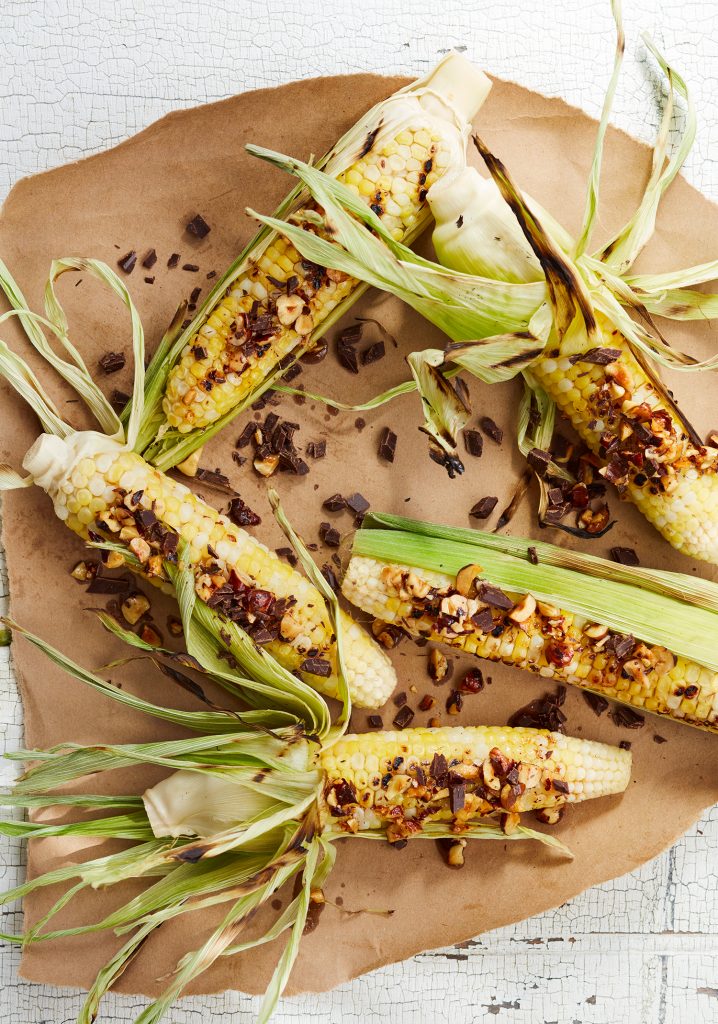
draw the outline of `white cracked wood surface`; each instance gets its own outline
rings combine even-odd
[[[188,5],[176,0],[41,0],[3,0],[0,39],[0,199],[19,178],[112,146],[171,110],[302,77],[358,71],[418,74],[454,45],[489,71],[545,93],[559,95],[597,116],[610,70],[613,44],[608,0],[574,0],[566,4],[537,0],[443,0],[365,1],[362,5],[330,0],[216,0]],[[718,811],[716,807],[671,850],[632,874],[592,889],[553,912],[489,934],[461,948],[431,952],[378,971],[328,993],[282,1001],[276,1024],[351,1024],[392,1019],[396,1024],[465,1023],[496,1017],[505,1024],[703,1024],[718,1021]],[[640,41],[640,31],[649,32],[688,80],[698,108],[699,135],[685,173],[706,195],[718,200],[718,161],[713,154],[718,122],[713,102],[718,71],[718,9],[711,0],[633,0],[626,4],[627,55],[613,122],[644,140],[652,138],[658,120],[655,87]],[[79,1007],[79,993],[25,983],[17,978],[18,951],[0,942],[0,1024],[60,1024],[73,1020]],[[167,1017],[174,1024],[245,1024],[252,1020],[257,1001],[237,993],[183,1000]],[[6,750],[21,745],[22,716],[8,652],[0,649],[0,741]],[[0,887],[14,886],[23,874],[21,847],[4,842],[0,859]],[[134,1019],[143,1004],[136,998],[109,996],[101,1019],[116,1024]],[[9,911],[0,918],[0,931],[18,931],[22,915]],[[0,609],[6,599],[7,581],[0,573]]]

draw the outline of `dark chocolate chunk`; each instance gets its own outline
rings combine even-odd
[[[393,463],[394,461],[397,443],[397,435],[388,427],[384,427],[380,436],[378,451],[379,457],[388,462]]]
[[[569,363],[574,364],[582,362],[598,365],[607,365],[615,361],[621,357],[621,350],[616,349],[596,347],[591,349],[584,353],[576,354],[569,357]]]
[[[610,549],[610,556],[613,561],[626,566],[638,566],[640,563],[638,556],[634,549],[626,547],[617,546]]]
[[[513,608],[514,602],[499,588],[485,582],[480,584],[477,594],[479,599],[490,606],[505,610]]]
[[[199,266],[195,264],[185,263],[182,267],[183,270],[190,272],[199,272]]]
[[[142,261],[142,266],[147,269],[151,269],[157,261],[157,255],[155,249],[151,247],[148,251]]]
[[[99,363],[100,369],[106,374],[111,374],[119,371],[123,369],[126,363],[126,358],[124,353],[109,352],[100,358]]]
[[[118,265],[124,273],[129,274],[133,271],[137,261],[137,254],[135,250],[129,252],[118,261]]]
[[[235,443],[235,447],[239,449],[246,447],[250,442],[254,436],[258,426],[252,422],[248,422]]]
[[[322,541],[326,546],[330,547],[339,548],[341,540],[339,531],[328,522],[321,522],[319,528],[319,534]]]
[[[446,758],[443,754],[435,753],[430,766],[429,773],[439,788],[443,788],[446,783],[448,776],[448,763]]]
[[[619,743],[619,748],[627,751],[631,751],[631,742],[626,740],[621,740]]]
[[[148,284],[153,284],[155,280],[155,276],[149,276],[144,278],[144,282]]]
[[[369,365],[383,359],[385,355],[385,342],[380,340],[367,348],[362,354],[361,359],[362,365]]]
[[[532,565],[536,565],[539,563],[539,559],[537,551],[535,547],[530,546],[527,551],[528,558]]]
[[[527,456],[527,460],[529,464],[539,477],[544,477],[548,470],[551,460],[551,456],[549,452],[536,448],[530,450]]]
[[[486,496],[479,500],[472,508],[469,513],[470,517],[481,520],[487,519],[492,513],[498,502],[497,496]]]
[[[345,499],[346,506],[357,516],[363,516],[370,507],[370,502],[359,493],[356,492]]]
[[[484,608],[476,612],[471,618],[472,625],[478,630],[484,633],[490,633],[494,627],[493,617],[490,609]]]
[[[392,698],[393,703],[398,707],[402,707],[407,701],[407,695],[405,691],[400,691],[399,693],[395,694]]]
[[[622,705],[616,704],[610,709],[609,716],[616,726],[632,729],[640,729],[645,723],[644,717],[636,712],[632,708]]]
[[[222,490],[228,490],[234,493],[234,491],[227,476],[218,469],[212,470],[201,467],[196,470],[195,478],[199,481]]]
[[[425,712],[432,709],[435,703],[435,698],[429,694],[425,694],[422,698],[418,706],[420,711]]]
[[[398,729],[404,729],[411,723],[414,717],[415,713],[408,705],[405,705],[399,709],[393,720],[394,726]]]
[[[325,563],[321,568],[322,574],[330,587],[334,593],[339,593],[340,589],[339,581],[332,567],[329,563]]]
[[[286,383],[289,383],[302,373],[302,367],[297,363],[293,363],[285,372],[282,376],[282,380]]]
[[[612,650],[616,658],[621,661],[627,658],[633,651],[635,644],[635,638],[631,635],[612,634],[605,646],[607,649]]]
[[[450,808],[452,813],[456,814],[464,808],[466,793],[466,786],[464,780],[457,777],[451,777],[449,785]]]
[[[566,717],[560,709],[565,699],[566,687],[559,687],[555,693],[548,693],[521,708],[510,717],[508,723],[512,727],[523,727],[547,729],[551,731],[565,732]]]
[[[283,547],[275,549],[275,553],[280,557],[285,558],[290,565],[295,566],[299,560],[291,547]]]
[[[657,744],[663,744],[667,742],[666,738],[658,734],[653,734],[653,741]]]
[[[367,721],[368,726],[372,729],[383,729],[383,721],[380,715],[373,714],[368,716]]]
[[[328,344],[326,340],[322,339],[300,357],[302,362],[308,365],[314,365],[323,361],[327,355],[328,349]]]
[[[87,588],[87,593],[92,594],[122,594],[127,593],[130,589],[131,584],[129,579],[121,577],[110,577],[97,574],[93,579]]]
[[[489,417],[481,417],[480,424],[481,428],[487,436],[496,443],[501,444],[503,437],[503,430]]]
[[[609,708],[609,703],[606,698],[599,694],[584,690],[582,693],[583,698],[586,703],[597,716],[601,715]]]
[[[320,441],[309,441],[306,447],[306,454],[313,459],[320,459],[325,457],[326,453],[326,443],[325,439]]]
[[[467,453],[475,457],[481,457],[483,450],[483,437],[478,430],[470,429],[465,429],[463,433],[465,448]]]
[[[198,214],[186,225],[186,229],[189,234],[201,239],[205,237],[210,232],[211,228],[200,214]]]
[[[111,403],[115,411],[122,411],[127,403],[130,399],[130,395],[118,389],[114,389],[111,394]]]
[[[197,287],[192,290],[190,297],[190,309],[192,306],[196,306],[197,300],[202,291],[201,287]]]
[[[322,504],[325,509],[331,512],[337,512],[346,508],[347,503],[341,494],[337,493],[324,500]]]
[[[331,674],[331,664],[325,659],[318,657],[308,657],[300,664],[300,671],[322,677],[329,677]]]
[[[181,257],[179,253],[172,253],[169,258],[167,262],[167,267],[170,269],[174,269],[178,264]]]
[[[231,500],[229,506],[227,514],[230,520],[236,525],[241,527],[250,526],[255,526],[261,524],[261,517],[256,513],[243,501],[241,497],[237,496]]]
[[[337,356],[341,365],[353,374],[359,374],[359,369],[358,357],[355,347],[351,344],[345,344],[340,338],[337,343]]]

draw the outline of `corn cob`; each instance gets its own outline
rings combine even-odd
[[[307,263],[285,238],[273,232],[254,252],[197,332],[190,338],[168,380],[163,406],[168,423],[182,433],[209,426],[236,406],[296,348],[315,342],[330,314],[360,286],[345,274]],[[397,240],[412,237],[423,222],[427,189],[451,166],[464,161],[468,122],[483,101],[490,86],[487,78],[454,53],[419,86],[427,93],[421,97],[410,93],[391,98],[403,104],[401,122],[395,131],[385,125],[386,111],[379,105],[351,164],[339,169],[338,178],[377,212]],[[342,159],[341,148],[332,155],[329,165]],[[301,218],[303,211],[295,210],[294,215]]]
[[[575,343],[564,353],[565,342],[532,365],[533,375],[600,461],[599,474],[618,488],[620,494],[631,500],[659,532],[680,552],[699,559],[718,563],[718,449],[701,445],[700,439],[691,436],[675,410],[619,332],[602,324],[604,344],[614,357],[607,365],[581,359],[585,352],[575,352]]]
[[[147,464],[141,457],[106,436],[87,431],[62,438],[42,434],[25,459],[24,466],[52,499],[56,515],[76,534],[87,540],[91,532],[124,544],[140,560],[151,582],[163,581],[163,559],[176,551],[179,537],[187,542],[199,598],[240,624],[290,670],[299,672],[325,695],[336,696],[337,682],[334,667],[333,636],[324,601],[310,582],[262,544],[196,496],[190,490]],[[382,650],[354,621],[344,616],[349,684],[353,700],[360,706],[377,707],[385,703],[396,685],[393,669]]]
[[[566,804],[622,792],[628,784],[631,766],[630,753],[612,746],[542,730],[496,726],[427,728],[346,736],[320,754],[324,777],[322,812],[326,822],[336,821],[347,832],[385,827],[389,841],[401,840],[421,830],[423,822],[451,819],[457,836],[470,821],[495,812],[504,813],[504,828],[510,830],[522,811],[558,808]]]
[[[357,606],[380,620],[401,626],[411,635],[437,640],[479,657],[527,669],[541,676],[567,682],[644,711],[652,712],[708,729],[718,729],[718,673],[658,646],[612,631],[607,626],[533,598],[530,594],[507,594],[492,585],[473,586],[481,567],[469,565],[455,577],[354,555],[350,561],[342,587],[344,595]]]

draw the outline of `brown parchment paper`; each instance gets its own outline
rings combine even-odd
[[[170,115],[110,152],[18,183],[0,217],[0,252],[38,310],[51,256],[86,255],[114,263],[129,250],[155,247],[159,257],[150,286],[139,263],[128,280],[152,347],[181,299],[230,261],[255,229],[243,213],[247,204],[269,212],[290,187],[288,178],[243,154],[248,140],[302,156],[323,151],[369,106],[402,84],[400,80],[361,75],[308,81]],[[626,795],[573,808],[556,831],[576,854],[570,864],[535,844],[474,844],[461,874],[446,870],[432,842],[415,842],[401,853],[381,844],[344,840],[326,892],[331,901],[316,931],[305,938],[289,989],[323,990],[381,965],[556,907],[588,886],[632,870],[672,843],[718,796],[715,762],[716,738],[648,715],[644,729],[631,733],[589,712],[578,691],[569,689],[565,707],[570,733],[610,742],[631,740],[636,763]],[[500,498],[490,529],[524,469],[514,445],[518,384],[490,388],[472,384],[474,415],[491,415],[506,431],[502,446],[486,441],[483,459],[466,458],[466,474],[453,482],[428,458],[413,395],[363,417],[365,427],[356,429],[356,412],[330,416],[324,406],[283,399],[279,412],[301,423],[300,442],[327,438],[327,456],[304,478],[277,478],[287,510],[308,540],[317,540],[318,521],[330,517],[345,532],[351,521],[321,511],[321,501],[332,492],[360,490],[375,508],[467,525],[469,508],[485,494]],[[79,541],[54,519],[49,502],[38,489],[8,494],[3,503],[13,616],[88,666],[97,667],[125,652],[85,610],[103,599],[87,597],[67,571],[83,553]],[[480,132],[525,189],[574,230],[578,227],[596,124],[567,105],[498,81],[479,117]],[[58,671],[20,639],[11,647],[24,701],[26,747],[62,742],[138,741],[171,734],[170,727],[114,705]],[[357,402],[408,376],[402,356],[418,346],[442,344],[439,334],[392,298],[370,293],[353,312],[378,317],[400,342],[384,359],[354,378],[331,357],[299,378],[306,387]],[[714,257],[718,210],[680,179],[665,198],[655,238],[641,266],[668,270]],[[129,351],[127,314],[92,281],[66,278],[59,285],[75,338],[91,366],[109,349]],[[85,987],[121,940],[102,934],[34,946],[25,952],[20,970],[27,979]],[[649,151],[617,131],[609,130],[598,241],[630,214],[649,169]],[[198,945],[217,916],[192,914],[154,934],[120,982],[122,991],[152,993],[183,952]],[[507,667],[482,665],[493,681],[480,696],[468,698],[457,723],[504,723],[511,712],[548,689],[544,681]],[[600,555],[619,542],[636,547],[643,563],[710,575],[674,552],[631,507],[611,500],[620,525],[589,548]],[[263,481],[231,461],[232,445],[251,412],[237,419],[205,452],[203,463],[221,467],[264,521],[258,532],[271,546],[283,543],[266,504]],[[193,991],[262,990],[278,952],[275,945],[217,964],[198,980]],[[39,430],[32,414],[5,389],[0,395],[2,456],[17,464]],[[716,426],[714,379],[704,375],[670,381],[701,434]],[[426,676],[425,655],[406,643],[395,652],[400,688],[409,690],[412,707],[430,689],[441,712],[449,688],[434,688]],[[137,889],[131,885],[78,899],[58,920],[66,926],[97,918]],[[40,839],[30,848],[31,875],[55,866],[69,855],[96,856],[96,846]],[[183,702],[181,696],[139,663],[118,673],[126,685],[159,701]],[[669,326],[668,336],[701,352],[712,340],[711,325]],[[385,424],[396,430],[400,439],[394,467],[378,462],[377,436]],[[158,776],[128,772],[102,780],[113,791],[140,790]],[[59,894],[45,889],[25,903],[27,923],[33,923]],[[533,532],[534,490],[509,528],[516,534]],[[188,238],[183,226],[199,210],[213,229],[202,242]],[[83,422],[80,406],[53,380],[53,393],[75,423]],[[171,252],[202,268],[198,274],[165,268]],[[153,612],[161,628],[171,604],[153,595]],[[107,388],[129,386],[129,370],[106,379]],[[25,352],[19,333],[8,326],[3,335]],[[355,712],[353,726],[364,730],[367,712]],[[391,916],[355,913],[365,908],[392,910]],[[220,505],[224,497],[205,488],[206,498]],[[553,530],[555,543],[578,543]],[[391,702],[383,713],[388,727],[395,711]]]

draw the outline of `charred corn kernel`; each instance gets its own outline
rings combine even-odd
[[[468,617],[456,633],[431,611],[431,597],[426,605],[409,595],[404,585],[409,573],[430,584],[435,595],[453,591],[456,581],[448,576],[403,565],[389,564],[365,557],[352,556],[341,588],[345,596],[362,611],[406,630],[411,635],[439,641],[485,659],[502,662],[593,691],[637,709],[675,718],[698,727],[718,731],[718,673],[656,645],[644,645],[609,630],[597,639],[595,624],[569,611],[552,608],[550,617],[542,613],[540,602],[530,618],[516,625],[507,613],[492,609],[492,631],[477,628]],[[526,595],[507,595],[516,602]],[[471,607],[471,615],[480,609]]]
[[[333,310],[357,291],[359,283],[343,275],[328,276],[324,269],[304,262],[295,248],[283,237],[272,233],[253,253],[186,348],[170,374],[162,406],[169,425],[183,433],[212,424],[235,407],[300,343],[304,345],[311,330],[315,340]],[[425,211],[427,191],[449,167],[464,160],[469,121],[484,100],[489,88],[488,79],[457,55],[451,55],[423,84],[431,93],[395,97],[404,113],[394,121],[383,116],[381,105],[376,110],[376,129],[368,129],[365,137],[352,143],[354,160],[336,176],[369,204],[396,239],[403,239],[417,227]],[[298,325],[277,313],[277,300],[289,291],[303,299],[303,313]],[[202,370],[198,379],[195,371],[199,361]]]
[[[532,365],[532,372],[601,463],[600,475],[617,485],[622,495],[635,503],[646,518],[679,551],[702,560],[718,563],[718,449],[701,445],[700,439],[691,437],[675,411],[635,357],[623,336],[603,322],[601,345],[617,351],[614,361],[607,366],[575,359],[582,354],[569,333],[562,346]]]
[[[630,779],[631,759],[630,752],[598,742],[573,738],[543,730],[499,726],[423,728],[345,736],[320,754],[325,780],[322,809],[325,823],[350,831],[387,827],[390,838],[399,839],[421,830],[421,821],[453,819],[456,832],[460,832],[462,824],[497,811],[516,812],[546,808],[624,792]]]
[[[53,501],[56,514],[75,533],[87,540],[90,529],[102,534],[98,513],[121,514],[130,524],[118,532],[106,534],[114,540],[126,533],[128,543],[138,536],[135,513],[146,518],[141,530],[151,542],[158,527],[178,533],[189,545],[189,559],[197,577],[210,565],[215,578],[206,596],[211,596],[217,589],[217,579],[227,583],[232,572],[249,588],[265,591],[275,599],[292,602],[292,617],[302,625],[299,635],[289,643],[276,639],[266,646],[290,671],[298,670],[309,655],[333,664],[330,677],[304,673],[316,688],[332,696],[337,695],[332,632],[324,601],[311,583],[257,540],[193,494],[188,488],[153,468],[140,457],[105,436],[86,431],[63,439],[43,434],[27,455],[24,465]],[[373,639],[348,616],[344,616],[348,681],[354,702],[359,706],[376,707],[383,705],[395,687],[395,676],[389,660]],[[97,500],[82,487],[70,495],[63,485],[68,480],[74,481],[78,470],[94,479],[96,473],[104,479],[103,508],[94,512],[89,505]],[[149,546],[143,538],[141,556],[149,554]],[[211,536],[213,552],[208,551]]]

